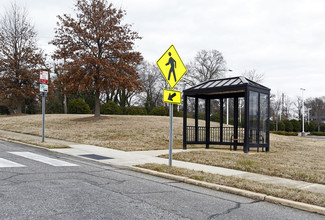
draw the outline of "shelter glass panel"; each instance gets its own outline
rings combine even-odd
[[[195,124],[195,119],[194,121],[195,113],[195,98],[191,97],[188,97],[187,100],[187,111],[188,115],[192,116],[188,118],[186,118],[187,122],[187,125],[190,126],[194,126]]]
[[[251,144],[255,144],[257,143],[257,139],[258,121],[258,93],[253,91],[250,91],[249,94],[249,143]]]
[[[268,95],[266,94],[261,93],[260,96],[260,116],[259,141],[260,144],[265,144],[266,142],[267,123],[268,115]]]

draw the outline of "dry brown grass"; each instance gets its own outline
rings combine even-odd
[[[325,161],[324,157],[325,153],[325,140],[313,139],[298,137],[294,137],[275,135],[271,134],[270,141],[270,153],[263,152],[257,153],[255,149],[252,149],[252,153],[246,154],[242,153],[242,149],[240,149],[236,152],[227,150],[204,150],[192,152],[177,153],[173,155],[173,158],[177,160],[187,161],[215,166],[230,168],[267,175],[275,176],[316,183],[325,184]]]
[[[233,187],[251,191],[268,195],[281,198],[314,205],[325,207],[325,194],[309,192],[297,189],[290,188],[269,184],[262,183],[245,179],[233,177],[207,173],[200,171],[196,171],[182,168],[172,167],[166,165],[154,164],[145,164],[138,167],[140,167],[157,171],[171,174],[179,176],[182,176],[201,181]]]
[[[241,147],[237,152],[229,151],[229,146],[223,146],[224,150],[217,149],[195,151],[175,154],[174,159],[230,168],[263,174],[318,183],[325,184],[325,140],[320,140],[297,137],[290,137],[275,135],[271,134],[271,145],[269,153],[262,152],[258,153],[243,154]],[[165,116],[104,116],[97,120],[91,115],[46,115],[46,127],[45,136],[78,143],[89,144],[129,151],[168,149],[169,121],[169,117]],[[42,115],[25,115],[23,116],[9,116],[0,118],[0,129],[41,136],[42,119]],[[174,118],[174,148],[182,148],[182,118]],[[195,146],[189,145],[189,149]],[[195,122],[189,121],[190,124]],[[202,144],[200,147],[205,148]]]
[[[45,124],[45,136],[78,143],[89,144],[106,147],[129,151],[144,150],[156,150],[168,148],[169,122],[169,117],[165,116],[125,116],[121,115],[113,116],[102,116],[99,121],[91,115],[65,115],[46,115]],[[42,115],[25,115],[16,117],[10,116],[0,118],[0,129],[42,136]],[[182,118],[174,118],[174,148],[182,148]]]

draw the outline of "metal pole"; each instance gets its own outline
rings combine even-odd
[[[170,118],[169,135],[169,166],[172,166],[172,156],[173,140],[173,104],[170,103],[170,107],[169,112]]]
[[[42,142],[44,142],[45,125],[45,93],[42,93]]]
[[[302,92],[302,136],[304,136],[304,93],[305,89],[301,88]]]
[[[229,100],[227,97],[226,101],[227,99],[226,103],[227,107],[226,105],[226,117],[227,115],[226,119],[226,123],[228,126],[229,122]]]
[[[239,122],[241,123],[242,122],[241,117],[242,119],[241,114],[241,109],[242,101],[240,97],[239,99]]]

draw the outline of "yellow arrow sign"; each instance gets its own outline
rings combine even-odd
[[[174,46],[172,45],[171,45],[166,52],[162,55],[160,59],[156,62],[161,72],[165,79],[168,83],[171,89],[173,89],[178,83],[185,74],[186,74],[187,70],[176,50]]]
[[[181,92],[179,91],[172,90],[168,90],[164,89],[163,92],[163,101],[164,103],[181,104]]]

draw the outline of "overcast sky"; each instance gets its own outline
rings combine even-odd
[[[222,53],[227,63],[227,67],[232,70],[228,76],[239,76],[246,70],[254,69],[258,72],[265,75],[263,84],[271,89],[271,93],[285,92],[293,99],[297,96],[301,96],[301,88],[305,88],[304,97],[316,97],[325,96],[325,0],[274,0],[270,1],[260,0],[188,0],[184,1],[176,0],[113,0],[112,3],[117,7],[126,10],[127,14],[124,21],[133,25],[133,30],[137,31],[143,39],[136,42],[136,50],[140,51],[146,60],[150,62],[156,62],[172,43],[175,46],[180,56],[185,64],[190,62],[198,51],[203,49],[208,50],[216,49]],[[26,8],[38,34],[39,44],[47,53],[51,53],[54,48],[47,43],[53,38],[57,20],[56,16],[64,13],[73,14],[75,0],[16,0],[17,4]],[[0,13],[10,6],[11,0],[1,0]]]

